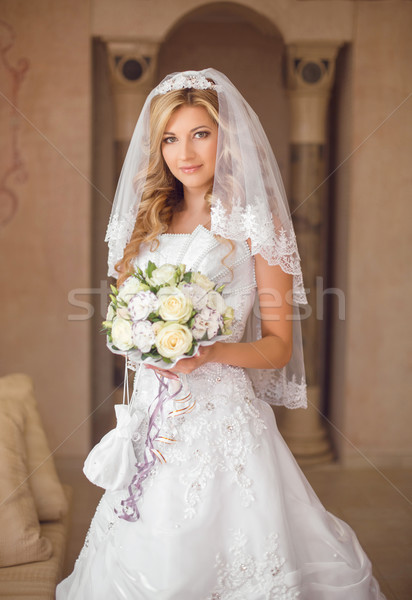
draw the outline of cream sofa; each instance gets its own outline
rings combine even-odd
[[[61,580],[69,528],[72,490],[69,486],[63,486],[59,480],[42,425],[35,400],[32,380],[27,375],[19,373],[0,377],[0,599],[29,599],[54,600],[56,583]]]

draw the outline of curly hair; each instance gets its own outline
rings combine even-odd
[[[213,122],[220,126],[220,130],[224,136],[224,126],[219,119],[218,97],[216,91],[211,89],[205,90],[199,90],[190,88],[173,91],[153,97],[150,108],[150,142],[148,168],[143,172],[137,174],[134,180],[134,187],[137,193],[142,189],[140,204],[130,242],[126,245],[122,259],[115,264],[115,269],[119,274],[117,282],[118,288],[133,271],[132,262],[138,253],[142,243],[150,243],[152,252],[159,246],[158,236],[166,232],[172,220],[173,213],[181,208],[183,200],[183,186],[171,173],[163,157],[161,149],[163,136],[166,126],[173,113],[183,106],[199,106],[206,109]],[[221,242],[228,243],[231,249],[223,259],[222,263],[234,250],[234,243],[220,236],[216,236]],[[227,161],[234,159],[227,155],[225,144],[221,144],[223,149],[219,160]],[[210,207],[212,203],[212,185],[204,197]],[[233,182],[228,182],[231,192],[233,194]]]

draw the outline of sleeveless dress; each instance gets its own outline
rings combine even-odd
[[[385,599],[372,575],[371,563],[348,525],[325,510],[298,466],[277,428],[273,411],[268,404],[258,399],[245,369],[217,363],[207,363],[186,376],[194,406],[192,411],[169,418],[162,435],[167,438],[173,435],[177,441],[172,444],[158,442],[164,461],[158,461],[143,484],[138,504],[140,518],[132,523],[119,517],[115,512],[128,494],[125,490],[104,493],[93,518],[82,549],[71,574],[57,586],[56,600],[380,600]],[[236,242],[234,252],[222,263],[230,248],[220,242],[202,225],[190,234],[164,234],[159,237],[159,247],[153,252],[144,246],[134,263],[144,269],[149,259],[158,265],[184,263],[187,269],[199,270],[216,282],[223,283],[231,279],[228,264],[234,276],[224,290],[225,302],[234,308],[236,318],[229,341],[241,341],[248,315],[252,309],[256,293],[254,262],[246,242]],[[143,368],[132,395],[136,424],[132,442],[138,462],[143,456],[148,425],[148,410],[158,391],[158,381],[153,371]]]

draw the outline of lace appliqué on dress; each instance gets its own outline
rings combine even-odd
[[[174,436],[179,442],[165,448],[164,453],[167,463],[180,464],[191,462],[191,469],[182,469],[180,480],[186,488],[185,497],[186,507],[184,513],[186,519],[194,518],[208,484],[219,471],[229,473],[233,482],[237,484],[242,505],[248,508],[254,500],[253,480],[248,469],[248,457],[258,449],[260,436],[266,426],[257,409],[252,402],[254,396],[251,384],[241,368],[225,366],[215,363],[209,363],[208,368],[210,375],[206,376],[207,370],[201,367],[193,373],[194,395],[197,399],[196,408],[190,415],[180,417],[170,424],[171,429],[162,431],[163,436]],[[203,389],[213,386],[214,391],[213,395],[207,395],[196,388],[196,378]],[[213,366],[217,367],[214,374]]]
[[[185,498],[187,505],[185,512],[185,518],[192,518],[197,514],[197,509],[209,480],[213,479],[218,471],[231,473],[231,478],[238,486],[241,502],[244,507],[250,506],[255,498],[253,492],[253,479],[247,475],[247,456],[259,448],[259,443],[256,443],[257,435],[253,435],[246,429],[247,419],[245,414],[240,408],[231,415],[226,417],[219,423],[209,422],[209,426],[202,432],[211,445],[209,452],[197,447],[194,452],[197,459],[196,469],[189,472],[183,471],[180,479],[186,486]],[[216,408],[209,402],[206,409],[212,411]]]
[[[233,533],[233,545],[229,548],[230,558],[226,562],[220,552],[216,557],[216,566],[218,574],[217,581],[217,586],[207,600],[244,600],[248,598],[261,598],[267,600],[294,600],[300,597],[300,593],[295,586],[293,591],[285,582],[285,558],[279,555],[278,548],[278,536],[275,532],[267,536],[265,544],[262,548],[262,554],[259,558],[251,554],[247,548],[247,536],[239,530]]]

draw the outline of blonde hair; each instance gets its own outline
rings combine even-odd
[[[151,250],[155,250],[159,243],[158,236],[167,231],[172,219],[173,212],[180,208],[183,198],[183,186],[172,174],[166,164],[161,151],[163,135],[167,124],[173,113],[182,106],[199,106],[205,108],[215,124],[220,125],[217,93],[213,90],[182,89],[154,97],[151,103],[150,112],[150,143],[148,169],[136,175],[134,182],[136,192],[142,189],[140,204],[134,228],[129,243],[126,245],[122,259],[115,264],[115,269],[119,274],[117,282],[118,288],[133,271],[132,262],[138,253],[142,243],[151,243]],[[233,242],[217,236],[219,240],[230,244],[231,249],[222,262],[233,252],[234,247]],[[212,185],[204,197],[211,206],[212,196]],[[223,155],[221,159],[226,160]]]

